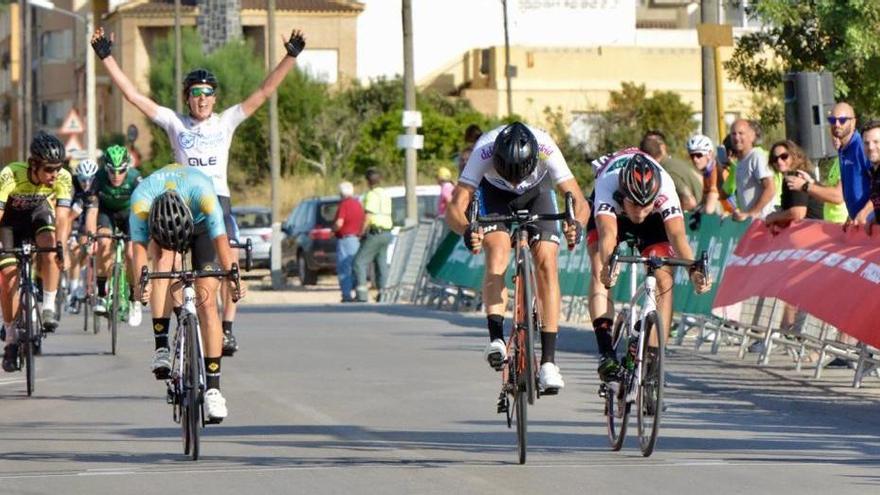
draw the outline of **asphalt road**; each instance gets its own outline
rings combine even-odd
[[[859,391],[846,387],[848,372],[827,372],[823,381],[807,380],[808,373],[794,373],[781,356],[776,366],[758,368],[727,353],[716,356],[683,348],[669,349],[667,398],[669,406],[655,455],[643,459],[631,438],[620,453],[609,451],[597,386],[592,333],[565,328],[560,339],[558,357],[567,385],[559,396],[540,399],[530,411],[528,465],[516,464],[515,434],[494,411],[500,380],[480,359],[486,338],[481,318],[400,306],[322,304],[305,306],[243,308],[238,325],[242,352],[223,363],[223,388],[231,414],[223,424],[204,429],[201,460],[194,462],[183,456],[178,425],[173,424],[163,385],[147,371],[152,347],[148,324],[136,329],[123,328],[119,356],[108,355],[109,336],[80,333],[77,320],[64,319],[60,332],[45,342],[45,355],[38,359],[38,384],[34,397],[26,398],[21,374],[0,375],[0,494],[204,493],[208,494],[319,493],[609,493],[646,494],[876,493],[880,487],[880,424],[877,420],[880,386],[874,377]]]

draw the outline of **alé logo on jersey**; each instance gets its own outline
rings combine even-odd
[[[225,132],[221,131],[205,134],[195,133],[187,131],[183,131],[178,136],[178,143],[181,149],[189,150],[195,147],[204,148],[216,147],[223,144],[226,135]]]

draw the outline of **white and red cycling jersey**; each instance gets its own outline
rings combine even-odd
[[[623,193],[619,191],[619,175],[628,160],[636,154],[640,154],[652,161],[659,169],[661,173],[661,185],[653,206],[653,212],[659,213],[664,221],[683,216],[679,198],[672,178],[653,158],[635,148],[628,148],[602,157],[592,162],[593,170],[597,178],[595,182],[593,209],[594,215],[606,215],[616,217],[622,210]]]

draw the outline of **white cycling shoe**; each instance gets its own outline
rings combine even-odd
[[[494,339],[486,347],[484,351],[484,357],[493,369],[497,371],[501,370],[503,362],[506,358],[506,346],[503,340],[499,339]]]
[[[140,301],[136,301],[131,303],[131,307],[129,308],[128,321],[128,325],[132,327],[136,327],[140,325],[142,321],[142,316],[143,306]]]
[[[551,394],[555,393],[564,388],[564,381],[559,370],[559,367],[553,363],[548,362],[541,365],[538,377],[539,383],[539,387],[544,393]]]
[[[226,405],[226,401],[218,389],[213,388],[206,391],[204,397],[205,412],[208,421],[218,422],[227,417],[228,413]]]
[[[151,365],[151,369],[157,380],[167,379],[170,375],[171,363],[171,358],[170,351],[166,346],[155,350]]]

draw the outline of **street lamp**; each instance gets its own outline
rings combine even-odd
[[[85,16],[58,7],[50,0],[26,0],[30,6],[56,12],[73,17],[85,24],[86,38],[86,88],[87,110],[87,150],[89,158],[96,158],[97,139],[95,73],[95,65],[94,54],[91,48],[91,35],[94,30],[93,12],[89,8]]]

